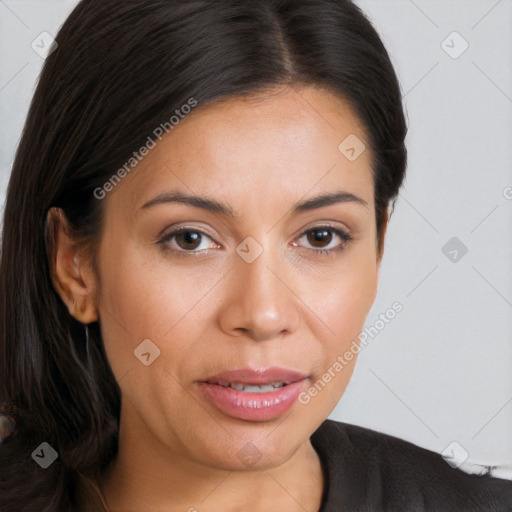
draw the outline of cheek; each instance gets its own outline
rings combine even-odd
[[[322,391],[322,399],[317,402],[318,407],[325,407],[326,414],[336,405],[347,386],[354,369],[359,351],[359,341],[358,337],[363,329],[366,318],[375,298],[378,282],[378,270],[375,253],[369,246],[364,250],[353,251],[339,266],[336,272],[331,272],[329,278],[325,277],[316,287],[317,307],[315,311],[324,324],[328,326],[328,331],[321,329],[328,333],[321,338],[323,355],[321,364],[318,368],[317,378],[329,383],[326,387],[326,392]],[[325,374],[330,371],[330,375]]]
[[[185,265],[170,265],[164,255],[150,258],[140,250],[125,247],[122,254],[105,251],[101,273],[100,317],[103,337],[108,357],[116,377],[121,376],[139,366],[141,362],[136,359],[134,352],[143,340],[150,339],[160,351],[162,356],[160,363],[164,360],[171,342],[173,347],[173,360],[178,352],[180,360],[189,357],[188,351],[193,349],[187,341],[194,338],[211,314],[211,302],[208,296],[222,275],[222,269],[208,272],[187,272]],[[113,261],[120,262],[114,265]]]
[[[354,371],[359,351],[359,341],[358,337],[363,329],[365,320],[374,300],[377,283],[377,271],[369,263],[357,271],[354,267],[337,275],[324,289],[324,293],[319,295],[317,314],[324,324],[328,326],[328,332],[322,327],[322,332],[327,332],[321,339],[322,356],[316,368],[315,376],[308,390],[299,397],[299,402],[305,405],[314,417],[327,417],[336,406],[344,393]]]
[[[363,326],[367,315],[374,301],[378,284],[378,270],[375,249],[370,243],[358,245],[357,250],[352,251],[336,265],[323,275],[320,279],[316,280],[315,291],[317,308],[315,310],[321,318],[330,328],[333,344],[338,346],[345,343],[350,343],[353,337],[358,335]]]
[[[330,326],[338,342],[347,341],[347,337],[362,329],[364,322],[374,300],[377,287],[377,273],[373,268],[368,268],[363,272],[346,272],[326,290],[322,298],[322,313],[326,319],[326,323]]]

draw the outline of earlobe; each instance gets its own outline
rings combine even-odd
[[[77,251],[77,246],[72,237],[70,226],[62,209],[54,207],[50,209],[47,216],[46,233],[47,252],[53,286],[73,317],[81,323],[87,324],[98,320],[98,314],[94,299],[94,277],[80,257]]]

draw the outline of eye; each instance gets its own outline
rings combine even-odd
[[[346,246],[352,237],[349,233],[341,229],[330,226],[319,226],[304,232],[298,240],[305,238],[307,243],[312,247],[307,248],[312,250],[321,254],[327,254],[345,249]]]
[[[213,238],[201,230],[183,227],[166,234],[158,243],[166,246],[170,246],[170,250],[179,255],[193,256],[205,251],[218,248],[219,244],[214,241]],[[305,238],[310,247],[305,248],[319,254],[330,254],[336,251],[340,251],[344,249],[352,237],[349,233],[341,229],[330,226],[318,226],[305,232],[300,236],[299,240]],[[297,242],[291,245],[298,246]]]
[[[213,239],[208,235],[202,231],[190,228],[180,228],[165,235],[158,243],[168,245],[169,244],[174,252],[189,253],[193,254],[198,252],[202,252],[210,248],[217,248],[218,246],[215,241],[215,247],[208,246],[207,241],[213,242]]]

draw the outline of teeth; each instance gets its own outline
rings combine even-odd
[[[285,383],[281,381],[277,381],[269,384],[261,385],[253,385],[238,383],[231,383],[220,381],[216,383],[224,387],[230,387],[235,390],[247,392],[258,393],[273,391],[278,388],[284,387]]]

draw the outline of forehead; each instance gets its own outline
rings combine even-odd
[[[351,107],[343,98],[324,89],[312,88],[292,89],[283,87],[264,94],[233,98],[195,108],[170,131],[142,161],[123,186],[129,189],[131,207],[140,205],[154,195],[162,192],[162,188],[179,188],[184,191],[221,196],[243,196],[246,200],[249,190],[254,198],[261,194],[285,195],[292,200],[305,194],[315,186],[326,189],[336,187],[353,188],[361,195],[365,190],[367,202],[372,202],[373,188],[371,152],[363,126]],[[355,136],[367,148],[352,162],[340,149],[340,143]]]

